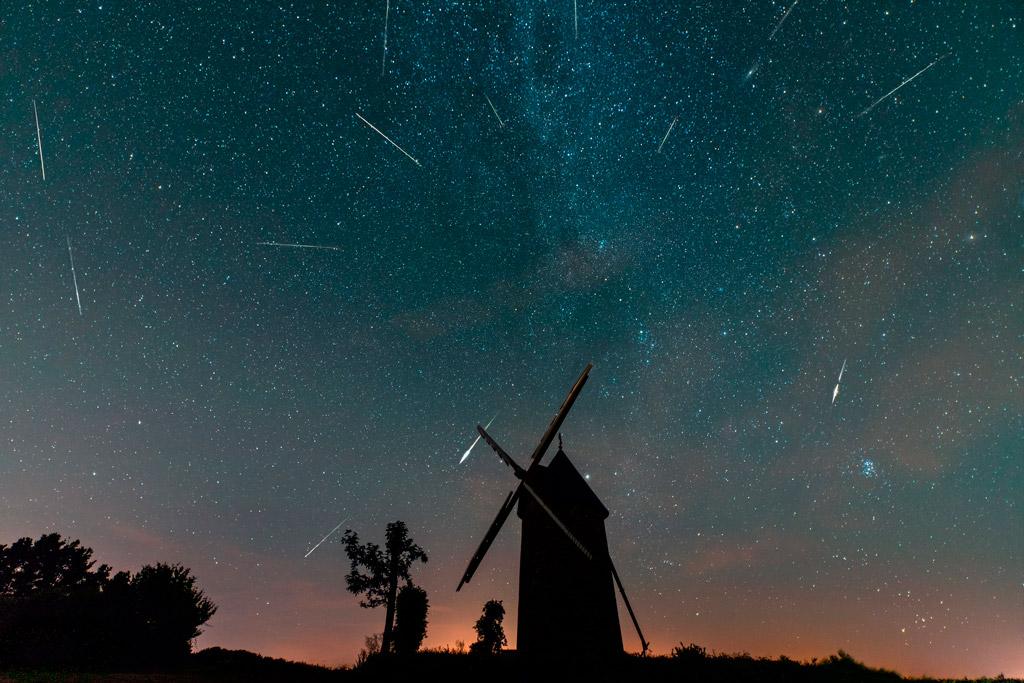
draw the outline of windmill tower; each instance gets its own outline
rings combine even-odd
[[[514,472],[520,483],[507,497],[472,558],[457,588],[469,582],[511,511],[517,505],[522,528],[517,649],[524,654],[541,657],[571,654],[594,658],[622,652],[622,641],[614,595],[613,581],[618,589],[639,637],[644,653],[648,647],[609,554],[604,522],[609,513],[573,465],[561,446],[549,465],[543,466],[540,462],[588,378],[592,365],[588,364],[556,414],[533,453],[526,469],[520,467],[479,424],[477,430],[487,443]]]

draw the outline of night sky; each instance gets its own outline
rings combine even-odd
[[[428,647],[470,640],[484,600],[504,599],[514,647],[519,524],[513,516],[469,586],[453,591],[469,558],[515,479],[483,443],[459,466],[479,421],[523,461],[586,362],[596,368],[563,429],[566,451],[608,508],[609,548],[655,652],[693,641],[713,650],[810,659],[844,649],[861,661],[919,675],[1024,674],[1024,6],[1017,2],[614,2],[579,1],[576,39],[572,2],[390,2],[384,58],[385,0],[309,4],[100,2],[9,4],[0,22],[0,543],[53,531],[79,538],[118,570],[158,561],[184,562],[220,609],[199,642],[330,664],[352,663],[367,634],[381,631],[384,610],[364,610],[343,585],[348,562],[336,537],[303,557],[336,523],[381,543],[386,522],[402,519],[430,557],[412,575],[431,595]],[[37,103],[46,178],[42,180],[32,101]],[[337,251],[257,245],[258,241],[333,246]],[[357,112],[419,162],[415,163],[356,117]],[[626,648],[640,647],[620,609]],[[81,305],[79,314],[68,250],[70,238]],[[874,102],[929,65],[912,81],[865,113]]]

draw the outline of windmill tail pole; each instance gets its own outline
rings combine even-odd
[[[641,656],[645,656],[649,649],[649,642],[645,639],[630,602],[627,596],[620,578],[609,555],[608,563],[620,594],[626,607],[642,646],[642,651]]]

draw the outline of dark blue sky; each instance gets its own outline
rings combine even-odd
[[[431,559],[415,577],[431,594],[430,646],[466,639],[485,599],[515,604],[519,525],[510,523],[468,588],[452,590],[511,482],[509,472],[482,446],[458,467],[476,425],[498,414],[491,431],[513,452],[526,455],[584,364],[596,367],[564,430],[567,452],[609,509],[610,548],[656,652],[691,640],[717,650],[811,658],[843,648],[862,660],[913,674],[1024,674],[1024,543],[1022,237],[1024,233],[1024,11],[1015,2],[579,3],[579,37],[574,37],[572,3],[391,3],[383,58],[384,2],[242,6],[237,3],[48,3],[8,9],[0,19],[0,225],[0,543],[53,530],[78,538],[119,569],[164,559],[190,565],[220,610],[201,642],[329,663],[349,662],[384,615],[364,610],[344,590],[345,557],[336,542],[301,556],[338,521],[378,541],[388,520],[403,519]],[[41,179],[32,101],[38,106],[47,178]],[[419,161],[416,165],[355,117],[358,112]],[[337,251],[267,247],[265,241],[337,246]],[[933,67],[862,115],[873,102],[940,57]],[[78,311],[65,239],[71,239],[82,308]],[[834,406],[831,395],[844,360],[847,367]]]

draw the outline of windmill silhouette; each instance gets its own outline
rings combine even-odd
[[[540,462],[588,379],[592,364],[588,364],[572,388],[536,447],[525,469],[517,464],[479,424],[476,430],[521,482],[509,493],[473,556],[456,590],[470,581],[513,508],[518,504],[518,515],[522,521],[517,651],[533,656],[556,656],[566,654],[600,656],[622,651],[622,642],[612,582],[617,587],[638,635],[644,655],[649,648],[608,551],[604,522],[609,513],[565,454],[560,435],[558,452],[547,467]]]

